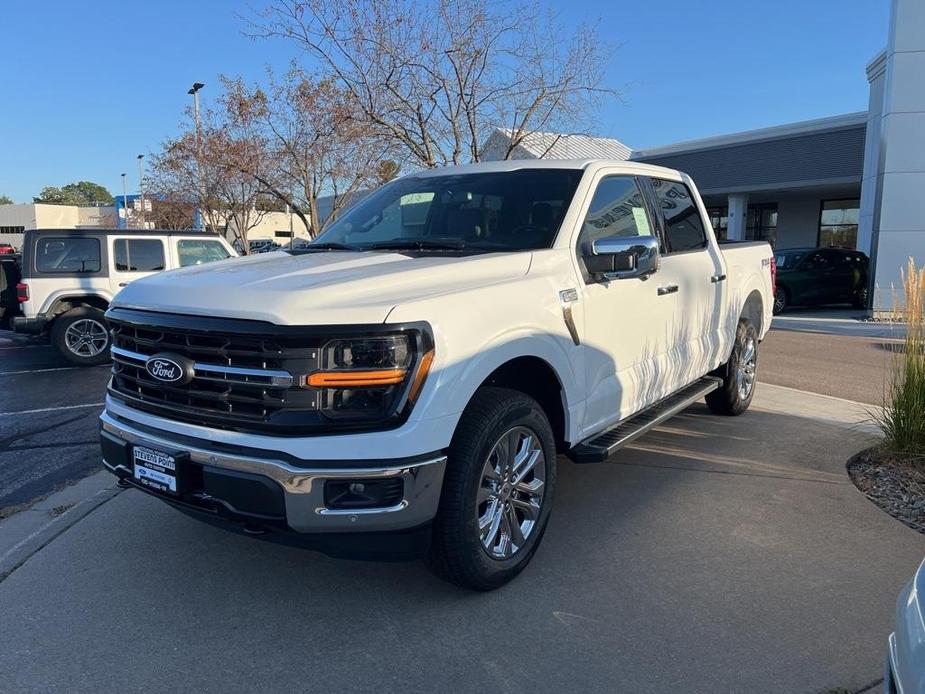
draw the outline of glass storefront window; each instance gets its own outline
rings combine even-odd
[[[727,240],[728,236],[728,208],[724,207],[709,207],[707,211],[717,239],[720,240]]]
[[[748,205],[746,221],[746,240],[767,241],[773,248],[776,244],[778,220],[778,211],[776,203],[763,203],[765,204]]]
[[[833,246],[856,248],[860,207],[858,199],[844,199],[842,200],[826,200],[822,202],[820,217],[818,240],[818,245],[822,247]]]

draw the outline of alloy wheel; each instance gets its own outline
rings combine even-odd
[[[98,321],[88,318],[84,318],[75,321],[68,326],[65,332],[65,342],[68,350],[79,356],[89,358],[95,357],[102,353],[108,344],[109,339],[106,327]]]
[[[747,400],[753,390],[756,377],[757,363],[757,352],[755,339],[749,336],[746,340],[739,358],[736,376],[737,388],[741,400]]]
[[[786,306],[786,295],[783,289],[777,289],[774,296],[774,312],[777,313],[781,312]]]
[[[545,481],[545,458],[539,437],[529,427],[517,426],[505,432],[493,446],[484,464],[476,502],[479,533],[482,547],[491,558],[498,560],[509,559],[522,549],[537,525],[543,500]]]

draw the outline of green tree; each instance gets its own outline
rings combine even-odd
[[[110,205],[114,204],[114,198],[104,186],[88,181],[79,181],[62,187],[50,186],[43,188],[39,196],[32,199],[37,203],[80,205]]]
[[[14,204],[14,200],[8,196],[6,195],[0,194],[0,205],[5,205]]]

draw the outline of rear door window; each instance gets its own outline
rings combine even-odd
[[[118,272],[152,272],[164,270],[165,266],[164,246],[161,240],[153,239],[123,239],[115,239],[114,246],[115,268]]]
[[[35,267],[38,272],[55,273],[95,273],[101,270],[101,258],[100,243],[98,239],[92,238],[42,237],[36,243]]]
[[[177,247],[179,266],[183,267],[191,265],[197,265],[225,259],[230,257],[230,253],[219,241],[213,240],[183,239],[177,241]]]
[[[707,248],[706,236],[699,209],[687,185],[682,182],[653,178],[651,182],[664,219],[667,252],[683,252]]]

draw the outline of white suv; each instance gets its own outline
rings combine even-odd
[[[97,365],[109,360],[110,335],[103,317],[115,295],[132,281],[160,271],[225,259],[237,255],[226,240],[214,234],[147,230],[65,229],[27,230],[24,239],[22,261],[22,278],[16,288],[23,315],[13,318],[13,327],[16,332],[49,335],[53,346],[70,362],[80,365]]]

